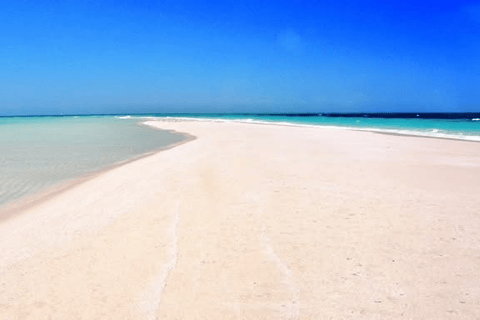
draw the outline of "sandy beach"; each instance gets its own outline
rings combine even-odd
[[[106,172],[0,221],[0,319],[287,319],[480,319],[480,143],[389,135],[336,129],[196,121],[151,121],[150,126],[192,134],[196,139]]]

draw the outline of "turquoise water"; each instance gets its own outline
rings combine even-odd
[[[181,135],[155,129],[141,124],[140,119],[120,119],[113,116],[74,116],[70,117],[20,117],[0,118],[0,208],[8,203],[14,202],[87,174],[130,160],[180,141],[184,139]]]
[[[382,132],[449,138],[463,140],[480,141],[480,116],[477,118],[473,117],[462,119],[433,119],[423,118],[421,113],[418,118],[372,118],[364,116],[360,117],[337,117],[315,116],[298,116],[276,115],[233,115],[211,114],[152,114],[143,116],[158,117],[162,118],[167,117],[197,119],[205,119],[213,121],[236,121],[245,122],[290,125],[313,126],[322,126]]]

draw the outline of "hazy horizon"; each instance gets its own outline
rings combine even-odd
[[[478,112],[480,105],[480,3],[476,1],[459,1],[452,3],[425,1],[408,1],[394,4],[371,1],[265,1],[260,3],[255,1],[104,1],[100,3],[84,0],[63,2],[27,1],[0,4],[0,43],[0,115],[179,113],[320,113],[345,112]]]

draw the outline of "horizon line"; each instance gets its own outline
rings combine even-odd
[[[0,115],[0,118],[25,117],[69,117],[80,116],[84,117],[89,116],[137,116],[160,115],[236,115],[240,116],[244,115],[271,116],[288,116],[311,117],[319,116],[334,117],[348,117],[369,116],[386,118],[393,117],[396,115],[401,115],[413,118],[423,115],[431,116],[438,115],[463,116],[468,115],[480,115],[480,111],[476,112],[412,112],[407,112],[299,112],[281,112],[277,113],[267,112],[198,112],[166,112],[128,113],[97,113],[47,114],[34,114],[24,115],[20,114],[8,115]]]

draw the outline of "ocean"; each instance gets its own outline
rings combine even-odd
[[[142,125],[140,119],[124,119],[113,116],[68,116],[56,117],[0,117],[0,209],[8,204],[18,202],[37,194],[46,192],[76,179],[140,157],[184,140],[182,135],[165,131],[158,130],[146,125]]]
[[[385,114],[158,114],[124,115],[76,116],[14,117],[0,117],[0,209],[10,204],[54,188],[81,177],[145,155],[183,140],[183,135],[154,129],[141,123],[147,120],[170,118],[215,121],[227,121],[294,126],[315,126],[358,130],[474,141],[480,141],[480,113],[437,113],[433,114],[419,113],[389,113]]]

